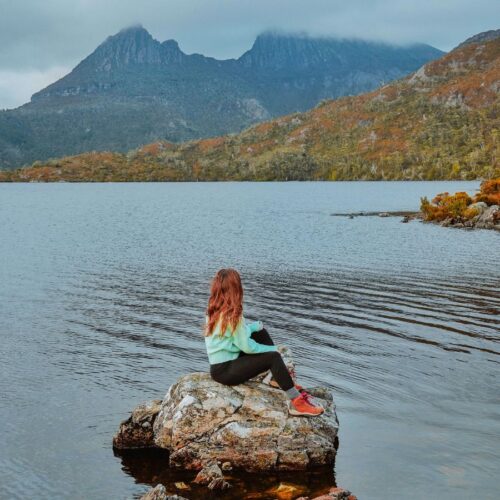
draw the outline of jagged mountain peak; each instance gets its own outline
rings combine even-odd
[[[353,38],[343,38],[332,36],[313,36],[303,32],[291,33],[276,31],[267,31],[260,34],[256,39],[251,49],[244,53],[238,60],[246,67],[279,69],[286,68],[304,69],[309,68],[320,68],[327,65],[340,72],[345,68],[351,69],[365,66],[369,57],[375,65],[397,59],[399,64],[411,66],[420,63],[424,63],[430,59],[439,57],[445,53],[426,44],[413,44],[406,46]]]
[[[173,39],[168,39],[161,43],[162,54],[162,59],[164,63],[169,64],[181,64],[185,59],[187,57],[185,53],[181,50],[177,41]]]
[[[177,41],[169,39],[161,43],[157,40],[140,24],[133,24],[110,36],[96,48],[96,50],[85,59],[72,71],[77,72],[90,66],[95,70],[99,71],[108,72],[132,65],[156,65],[181,63],[186,55],[180,49]]]
[[[322,41],[323,40],[311,38],[305,33],[294,34],[275,31],[267,31],[258,35],[250,50],[245,53],[237,60],[247,67],[269,68],[278,69],[285,67],[295,67],[312,66],[318,64],[325,63],[327,58]]]
[[[181,50],[177,41],[173,39],[169,39],[167,40],[163,41],[161,45],[167,49],[169,50],[176,51],[181,51]]]
[[[152,37],[150,33],[140,25],[134,25],[123,29],[114,35],[107,38],[89,57],[94,59],[99,69],[109,70],[114,67],[118,67],[131,64],[155,63],[159,63],[161,59],[160,54],[160,43]]]

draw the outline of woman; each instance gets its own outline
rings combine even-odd
[[[289,412],[293,415],[316,416],[324,412],[323,408],[312,403],[309,394],[294,382],[281,356],[268,333],[260,321],[248,324],[243,317],[243,290],[239,273],[233,269],[221,269],[216,274],[212,282],[210,296],[206,313],[205,341],[210,365],[210,374],[215,381],[227,385],[235,385],[240,384],[270,369],[275,382],[286,394],[290,401]]]

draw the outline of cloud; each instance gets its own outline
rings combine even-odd
[[[137,0],[24,0],[20,1],[0,0],[0,72],[19,72],[17,82],[22,82],[28,73],[50,76],[51,68],[62,67],[72,68],[108,36],[131,24],[140,23],[159,41],[174,38],[179,42],[181,49],[188,53],[197,52],[220,58],[237,57],[251,46],[256,35],[266,29],[279,29],[283,31],[305,31],[315,35],[334,35],[348,37],[357,37],[403,43],[418,41],[428,43],[447,51],[469,36],[478,32],[496,28],[491,22],[500,19],[500,3],[494,0],[390,0]],[[5,90],[5,86],[0,89],[0,107],[17,100],[11,95],[25,95],[15,90]],[[30,100],[27,93],[22,102]]]
[[[43,70],[22,70],[18,71],[8,70],[0,70],[0,109],[9,109],[17,107],[23,104],[29,100],[32,94],[45,87],[51,83],[57,80],[69,72],[72,68],[64,66],[56,66]]]

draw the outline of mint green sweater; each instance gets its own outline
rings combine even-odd
[[[247,323],[243,317],[232,335],[229,325],[223,336],[220,336],[220,324],[217,324],[213,332],[210,336],[205,336],[205,342],[210,365],[233,360],[237,358],[242,351],[247,354],[256,354],[278,350],[275,345],[269,345],[259,344],[250,337],[253,332],[258,331],[262,328],[262,324],[258,321],[251,323]]]

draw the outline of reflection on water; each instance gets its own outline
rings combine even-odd
[[[296,357],[299,377],[306,384],[331,386],[339,412],[341,446],[335,465],[336,481],[362,498],[448,498],[496,498],[500,454],[496,443],[500,428],[498,388],[500,285],[498,261],[499,235],[488,231],[461,231],[417,223],[402,224],[396,219],[330,217],[331,212],[410,210],[417,208],[419,197],[443,191],[475,190],[476,183],[281,183],[197,184],[0,185],[0,394],[0,447],[0,498],[133,498],[160,478],[171,484],[179,479],[153,458],[113,455],[110,441],[120,422],[140,402],[161,397],[180,374],[208,369],[201,332],[210,276],[220,266],[235,266],[243,273],[247,317],[262,320],[278,342],[290,345]],[[296,481],[317,493],[334,483],[333,471],[294,478],[258,478],[270,486],[280,480]],[[235,475],[233,494],[254,490],[255,478]],[[194,489],[184,496],[207,495]]]
[[[313,471],[303,472],[282,472],[278,474],[242,474],[233,470],[224,474],[231,485],[231,489],[211,492],[205,487],[192,483],[197,472],[187,471],[175,471],[168,468],[168,454],[157,450],[130,451],[114,453],[121,459],[123,471],[133,476],[138,483],[154,486],[160,483],[166,486],[167,493],[188,496],[190,500],[202,500],[208,498],[212,499],[239,500],[243,498],[255,498],[261,500],[277,498],[273,492],[279,484],[291,485],[296,491],[298,495],[313,495],[317,496],[327,493],[330,488],[336,484],[332,468],[319,468]]]

